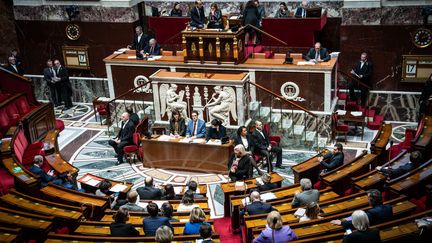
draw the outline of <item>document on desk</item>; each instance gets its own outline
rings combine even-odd
[[[119,184],[117,184],[109,189],[111,190],[109,191],[114,192],[119,192],[125,190],[127,187],[127,185]]]
[[[217,139],[213,140],[211,140],[207,141],[207,144],[212,145],[221,145],[221,143],[222,145],[221,140]]]
[[[128,59],[136,59],[136,56],[128,56]]]
[[[261,185],[263,185],[264,184],[261,177],[257,177],[256,180],[256,184]]]
[[[336,112],[337,114],[342,116],[346,114],[346,111],[344,110],[337,110]]]
[[[205,139],[201,138],[197,138],[199,139],[195,139],[191,142],[194,143],[205,143]]]
[[[94,187],[95,187],[101,182],[98,180],[96,180],[92,178],[86,182],[85,183]]]
[[[364,114],[360,111],[355,111],[357,112],[353,111],[352,110],[351,114],[356,117],[362,116]]]
[[[180,140],[179,141],[179,142],[184,143],[190,143],[191,141],[191,139],[189,138],[184,138]]]
[[[270,200],[275,199],[277,198],[274,193],[269,192],[267,193],[261,194],[261,198],[263,201],[267,201]]]
[[[313,61],[301,61],[297,62],[297,65],[313,65],[317,64]]]
[[[122,54],[129,50],[129,48],[121,48],[116,51],[114,51],[114,54]]]
[[[169,141],[174,138],[170,137],[172,136],[166,135],[161,135],[158,139],[158,141]]]

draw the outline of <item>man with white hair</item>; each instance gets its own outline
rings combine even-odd
[[[304,178],[300,180],[300,182],[301,192],[297,191],[294,196],[292,203],[292,208],[305,206],[313,202],[318,203],[319,201],[320,194],[318,190],[314,189],[312,189],[312,184],[311,180],[307,178]]]
[[[161,47],[160,46],[157,42],[156,39],[153,38],[149,40],[149,44],[145,47],[142,54],[146,56],[157,56],[161,55],[161,50],[160,52]]]
[[[41,182],[41,186],[43,187],[47,186],[49,182],[53,182],[54,184],[61,185],[62,183],[61,179],[58,179],[58,178],[54,176],[54,171],[52,170],[48,171],[48,173],[43,170],[42,168],[44,160],[43,156],[39,155],[35,155],[37,156],[34,156],[33,164],[29,169],[29,171],[40,178]]]
[[[357,210],[352,213],[352,222],[353,226],[358,230],[350,234],[346,234],[344,237],[343,242],[370,242],[368,243],[377,242],[381,242],[380,234],[378,228],[369,229],[369,221],[368,216],[364,211],[360,210]]]
[[[124,112],[121,117],[122,123],[122,125],[120,130],[118,134],[114,139],[110,140],[109,141],[109,145],[113,147],[117,155],[117,161],[116,165],[120,165],[123,161],[123,156],[124,154],[123,149],[124,147],[133,143],[133,139],[132,139],[134,131],[135,131],[135,127],[132,121],[129,120],[129,114],[128,112]]]
[[[15,57],[14,56],[10,56],[8,59],[8,67],[7,65],[6,69],[12,72],[20,75],[24,75],[24,70],[17,62]]]

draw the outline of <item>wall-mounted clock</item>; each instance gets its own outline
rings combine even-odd
[[[80,27],[76,24],[68,24],[65,29],[66,35],[70,40],[76,40],[80,38],[81,32]]]
[[[414,33],[412,37],[412,41],[416,47],[421,48],[425,48],[431,45],[432,43],[432,31],[428,29],[424,28],[418,28]]]

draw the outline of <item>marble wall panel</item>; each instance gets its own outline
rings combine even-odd
[[[376,109],[376,115],[383,116],[385,121],[413,122],[417,122],[419,103],[420,94],[412,93],[387,93],[385,92],[381,93],[379,91],[375,92],[370,92],[369,99],[370,105]]]
[[[8,55],[10,55],[10,51],[13,49],[18,49],[18,44],[16,31],[14,25],[13,7],[11,1],[0,1],[0,59],[0,64],[6,64]]]
[[[419,25],[423,23],[423,17],[421,14],[422,7],[413,7],[407,6],[405,7],[392,7],[370,8],[342,8],[342,25]]]

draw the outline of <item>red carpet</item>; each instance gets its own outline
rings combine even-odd
[[[220,237],[220,242],[227,243],[240,243],[241,241],[240,234],[233,234],[231,230],[231,218],[229,217],[224,217],[226,218],[214,219],[214,225],[215,231],[219,233]]]

